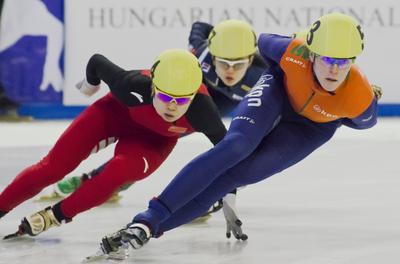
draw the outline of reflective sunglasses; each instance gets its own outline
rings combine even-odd
[[[339,58],[335,58],[324,56],[320,56],[318,55],[323,63],[328,67],[330,67],[336,64],[339,68],[345,68],[355,61],[355,58],[345,58],[343,59]]]
[[[193,98],[194,98],[195,94],[188,96],[180,96],[182,97],[174,96],[170,95],[164,92],[163,92],[157,88],[155,88],[155,96],[164,103],[168,104],[169,103],[174,102],[178,105],[184,105],[190,103]]]
[[[215,58],[215,64],[222,68],[224,70],[228,70],[231,66],[235,71],[240,70],[247,66],[249,62],[249,59],[233,60],[228,60],[216,57]]]

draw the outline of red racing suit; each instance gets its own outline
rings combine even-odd
[[[89,83],[93,85],[98,85],[102,79],[109,87],[111,92],[91,105],[74,120],[47,155],[37,163],[23,170],[0,195],[0,211],[6,213],[21,203],[37,194],[44,188],[60,180],[74,169],[94,151],[98,150],[101,145],[105,145],[118,139],[113,157],[97,177],[83,183],[76,191],[59,203],[55,205],[53,209],[58,220],[69,220],[79,213],[104,203],[122,185],[140,180],[148,176],[156,170],[169,155],[181,135],[196,131],[204,133],[214,145],[224,137],[226,130],[222,122],[217,109],[207,92],[206,88],[202,85],[184,116],[172,123],[164,121],[157,113],[152,104],[152,84],[148,71],[138,70],[126,71],[111,62],[101,55],[96,54],[88,61],[86,76]]]

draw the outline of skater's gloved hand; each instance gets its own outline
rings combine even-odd
[[[231,234],[232,233],[236,239],[244,241],[248,239],[247,235],[243,233],[241,226],[242,226],[242,222],[239,219],[235,211],[236,211],[235,205],[236,201],[236,194],[230,193],[223,198],[223,211],[225,218],[227,227],[226,234],[227,238],[230,238]]]
[[[122,247],[126,247],[128,245],[132,246],[134,249],[138,249],[148,242],[151,236],[150,231],[148,227],[142,224],[138,223],[134,223],[125,228],[120,230],[110,235],[103,237],[101,244],[102,251],[106,254],[110,254],[111,252],[115,252],[119,251]]]
[[[100,84],[97,85],[93,85],[87,82],[86,78],[76,84],[76,89],[77,87],[80,91],[82,93],[89,97],[96,93],[100,88]]]
[[[376,100],[380,100],[383,94],[382,88],[380,86],[376,85],[372,84],[374,85],[371,85],[372,88],[375,96],[378,99]]]

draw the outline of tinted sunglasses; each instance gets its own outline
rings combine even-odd
[[[339,68],[345,68],[355,61],[355,58],[335,58],[324,56],[320,56],[318,55],[323,63],[327,66],[330,67],[336,64]]]
[[[216,57],[215,58],[215,64],[219,66],[224,70],[228,70],[231,66],[235,71],[240,70],[247,66],[249,62],[249,59],[233,60],[228,60]]]
[[[155,88],[155,95],[158,99],[164,103],[168,104],[174,101],[177,105],[184,105],[190,103],[193,98],[194,98],[195,94],[188,96],[183,96],[177,97],[179,96],[173,96],[161,91],[157,88]]]

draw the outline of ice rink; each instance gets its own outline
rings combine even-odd
[[[167,233],[159,239],[152,239],[144,248],[132,252],[126,263],[195,264],[259,264],[263,263],[278,264],[396,264],[400,262],[400,119],[380,119],[377,127],[363,132],[341,127],[333,139],[301,163],[261,183],[239,190],[237,205],[245,233],[250,237],[246,243],[225,239],[225,224],[222,213],[218,213],[205,224],[187,225]],[[103,235],[117,230],[129,222],[135,214],[145,208],[149,199],[158,194],[183,165],[196,155],[212,146],[203,135],[192,135],[182,139],[170,157],[156,173],[122,193],[123,199],[117,204],[98,207],[76,217],[73,222],[48,231],[37,237],[8,242],[0,241],[0,263],[24,264],[47,263],[68,264],[81,262],[86,256],[96,252],[100,240]],[[68,124],[66,121],[0,124],[0,146],[1,164],[0,191],[4,188],[19,171],[40,159],[49,149]],[[43,208],[47,205],[29,200],[0,220],[0,236],[15,232],[21,218]],[[100,164],[112,155],[112,147],[90,157],[74,173],[82,173]],[[109,261],[101,261],[97,263],[109,263]]]

